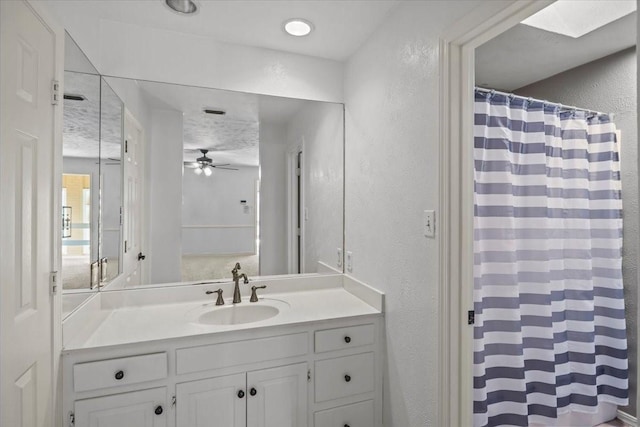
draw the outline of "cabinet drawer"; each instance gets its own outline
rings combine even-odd
[[[374,409],[373,400],[370,400],[362,402],[331,409],[314,413],[314,427],[370,427],[374,426]]]
[[[288,358],[307,354],[309,345],[307,332],[289,335],[217,344],[197,347],[177,349],[177,374],[184,374],[260,362]]]
[[[73,374],[74,388],[75,392],[79,392],[111,387],[138,383],[162,379],[167,377],[167,357],[166,353],[157,353],[153,354],[89,362],[73,365]]]
[[[332,329],[317,331],[315,333],[315,352],[317,353],[344,349],[373,344],[375,337],[375,328],[373,324],[362,325]]]
[[[320,402],[374,391],[374,356],[371,352],[356,355],[324,360],[315,362],[315,401]]]

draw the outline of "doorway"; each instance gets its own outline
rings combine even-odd
[[[439,425],[472,425],[473,401],[471,393],[473,389],[471,370],[473,353],[472,347],[473,339],[472,315],[473,263],[473,147],[468,142],[473,140],[473,90],[475,85],[474,66],[476,48],[495,38],[553,2],[519,2],[503,9],[478,11],[472,20],[477,24],[454,26],[441,42],[441,110],[443,114],[443,125],[441,136],[440,162],[443,168],[440,190],[441,222],[440,252],[441,256],[440,283],[440,300],[442,309],[440,328],[440,360],[442,368],[440,380],[441,398]]]

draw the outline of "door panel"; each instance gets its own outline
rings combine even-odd
[[[52,203],[53,185],[54,107],[51,101],[51,87],[55,74],[55,34],[24,1],[0,1],[0,49],[2,56],[0,63],[0,335],[0,372],[0,393],[1,397],[0,426],[49,426],[54,419],[52,401],[52,297],[49,290],[49,274],[52,269],[52,244],[54,208]]]
[[[177,384],[177,426],[184,427],[212,427],[216,426],[235,427],[246,427],[246,401],[247,397],[245,388],[246,384],[245,373]]]
[[[251,372],[247,373],[247,388],[248,392],[247,401],[247,427],[307,427],[307,363],[299,364]],[[256,391],[252,396],[252,389]]]
[[[141,185],[142,177],[142,168],[141,153],[143,141],[143,129],[130,112],[126,111],[125,116],[125,138],[124,171],[125,190],[124,201],[124,222],[123,226],[124,236],[124,248],[123,271],[126,278],[127,286],[135,286],[141,284],[141,262],[138,258],[138,254],[142,252],[141,241],[142,217],[143,209]]]
[[[75,419],[75,427],[165,427],[167,423],[166,387],[146,390],[76,401],[74,405]]]

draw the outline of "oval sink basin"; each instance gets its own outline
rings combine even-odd
[[[220,325],[230,325],[250,323],[265,320],[276,316],[279,312],[279,308],[268,305],[239,305],[233,306],[215,308],[200,315],[197,319],[197,323]]]

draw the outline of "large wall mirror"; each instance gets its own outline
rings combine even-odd
[[[65,62],[62,203],[62,281],[65,294],[64,311],[69,313],[96,290],[116,290],[145,286],[230,281],[230,272],[237,261],[249,277],[293,274],[342,272],[344,177],[344,105],[170,84],[101,76],[71,38],[67,34]]]
[[[159,284],[230,280],[230,272],[238,261],[249,277],[275,275],[343,271],[337,253],[343,246],[343,160],[344,150],[343,105],[145,81],[106,77],[105,81],[116,91],[127,109],[125,146],[143,151],[140,161],[132,162],[125,153],[125,194],[143,192],[131,200],[125,200],[125,223],[136,224],[135,206],[147,205],[139,230],[125,226],[124,280],[110,285],[107,289]],[[137,177],[143,177],[144,185],[135,184]],[[142,239],[139,249],[134,243]]]
[[[61,283],[65,294],[63,312],[69,313],[89,296],[115,279],[120,273],[121,222],[120,213],[123,192],[121,158],[123,136],[122,132],[124,104],[97,71],[70,36],[66,34],[63,110],[63,170],[61,194],[62,208],[61,229]]]

